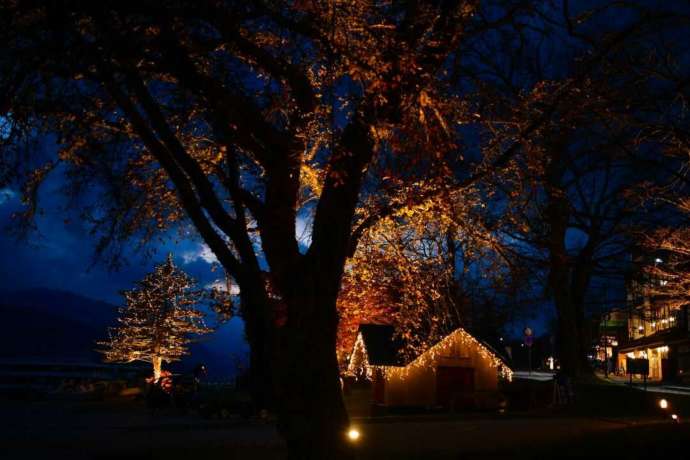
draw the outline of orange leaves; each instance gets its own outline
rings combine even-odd
[[[338,346],[345,351],[352,343],[357,325],[362,322],[382,322],[394,324],[399,335],[406,338],[409,346],[407,353],[413,354],[446,332],[446,328],[457,323],[457,318],[449,319],[459,307],[453,305],[455,268],[447,241],[448,236],[468,243],[464,253],[480,258],[482,247],[488,247],[492,239],[477,221],[473,213],[481,205],[480,195],[471,189],[449,193],[426,182],[416,182],[400,189],[398,194],[392,199],[394,204],[400,203],[396,212],[381,220],[363,236],[355,254],[347,264],[338,305],[341,321]],[[424,194],[425,199],[418,200],[418,194]]]
[[[427,125],[426,119],[425,110],[431,110],[435,118],[446,134],[450,134],[448,128],[448,126],[438,107],[438,104],[435,104],[430,95],[424,90],[422,90],[419,95],[419,120],[423,125]]]
[[[313,198],[317,198],[320,196],[323,186],[323,170],[315,167],[310,164],[303,162],[300,168],[300,195],[302,196],[303,202]]]

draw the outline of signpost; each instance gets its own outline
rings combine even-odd
[[[528,364],[529,374],[531,377],[532,363],[532,354],[531,350],[534,341],[533,332],[530,327],[525,327],[524,332],[523,330],[524,336],[524,343],[528,349]]]

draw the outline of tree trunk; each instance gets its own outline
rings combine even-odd
[[[588,351],[591,346],[591,335],[588,331],[586,319],[585,308],[586,295],[589,287],[593,271],[593,259],[597,241],[590,233],[588,243],[581,251],[576,260],[575,266],[571,282],[571,291],[573,295],[574,308],[578,327],[580,343],[580,375],[592,374],[592,369],[587,358]]]
[[[580,332],[574,306],[569,292],[568,275],[567,270],[552,270],[550,283],[558,318],[558,338],[561,366],[562,371],[567,375],[575,379],[579,377],[581,360],[580,361],[581,348]]]
[[[551,266],[549,281],[549,287],[552,292],[558,316],[559,332],[559,344],[561,359],[561,369],[572,378],[577,379],[590,372],[590,368],[586,355],[589,346],[585,332],[586,321],[584,307],[585,293],[589,286],[589,275],[584,277],[579,275],[580,270],[573,270],[566,253],[562,251],[554,251],[550,262]]]
[[[552,294],[557,312],[559,329],[558,334],[561,366],[562,372],[576,380],[581,374],[583,353],[581,337],[582,333],[582,322],[578,317],[578,311],[573,292],[572,266],[566,243],[566,236],[570,218],[571,208],[566,191],[562,187],[564,172],[562,153],[565,147],[556,143],[548,151],[551,157],[546,166],[545,176],[547,203],[545,210],[545,214],[548,231],[546,237],[549,256],[549,287]]]
[[[154,382],[158,382],[161,376],[162,366],[162,358],[158,356],[154,356],[152,359]]]
[[[312,271],[304,271],[293,282],[294,289],[287,300],[288,314],[287,322],[281,332],[281,384],[279,388],[279,428],[287,442],[290,460],[344,459],[353,457],[352,446],[348,443],[346,435],[349,425],[349,419],[343,402],[339,368],[336,353],[337,314],[336,309],[337,287],[340,275],[326,270],[314,276]]]
[[[250,345],[249,381],[248,383],[254,409],[258,411],[265,409],[274,410],[273,392],[274,354],[272,326],[270,320],[268,301],[262,286],[257,285],[243,290],[241,294],[241,304],[242,314],[245,321],[245,328],[247,339]]]

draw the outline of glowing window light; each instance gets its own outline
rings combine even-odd
[[[659,402],[659,407],[664,410],[668,408],[668,401],[665,399],[660,399]]]
[[[360,437],[360,432],[355,428],[350,428],[350,430],[348,430],[347,435],[348,439],[353,442],[357,441]]]

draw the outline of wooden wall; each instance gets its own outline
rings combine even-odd
[[[436,396],[436,374],[435,369],[440,366],[449,366],[468,367],[473,369],[475,394],[479,396],[497,393],[498,385],[498,370],[491,356],[487,354],[485,349],[475,341],[468,340],[463,334],[455,334],[449,337],[448,343],[444,344],[435,351],[433,347],[407,366],[395,368],[386,368],[385,395],[385,404],[389,406],[432,406],[437,405]]]

